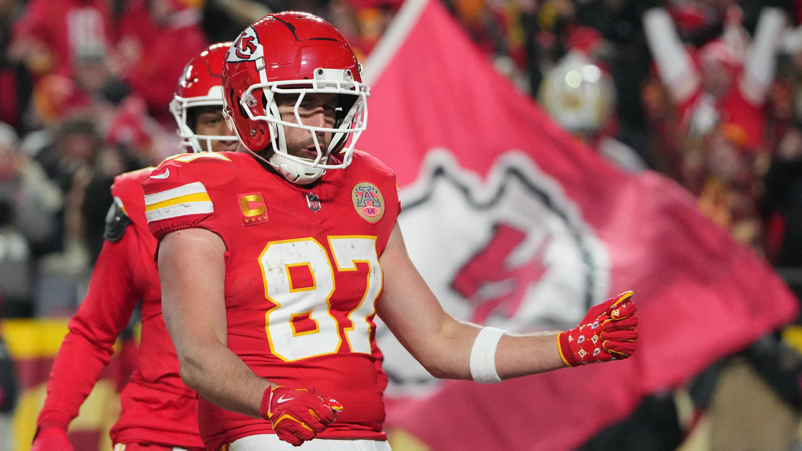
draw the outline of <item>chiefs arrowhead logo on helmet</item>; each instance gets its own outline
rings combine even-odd
[[[256,32],[251,25],[241,33],[235,42],[230,48],[226,56],[227,62],[232,63],[250,61],[254,61],[263,57],[263,49]]]

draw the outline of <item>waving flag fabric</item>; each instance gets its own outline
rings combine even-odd
[[[357,145],[390,165],[397,172],[404,211],[399,219],[413,260],[446,308],[455,317],[516,332],[573,328],[589,306],[632,288],[642,321],[638,351],[631,360],[558,371],[486,386],[466,381],[434,381],[383,327],[377,339],[386,356],[385,368],[389,377],[387,426],[404,428],[435,450],[568,450],[579,445],[603,427],[627,416],[644,395],[681,384],[717,359],[744,348],[756,338],[792,320],[797,312],[797,301],[766,263],[698,212],[695,199],[677,184],[655,173],[628,174],[616,169],[553,123],[527,96],[494,70],[487,57],[476,48],[437,0],[408,0],[366,65],[365,79],[371,86],[369,126]]]

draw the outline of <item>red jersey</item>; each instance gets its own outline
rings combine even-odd
[[[176,84],[186,64],[186,58],[182,55],[191,55],[199,53],[209,45],[199,21],[188,20],[183,24],[174,13],[168,23],[160,24],[154,20],[150,8],[151,1],[143,0],[130,1],[120,21],[120,34],[122,43],[128,40],[136,42],[140,50],[139,58],[124,70],[124,81],[147,103],[150,113],[161,123],[170,127],[176,125],[168,107],[174,95]],[[193,12],[184,10],[180,15],[187,15]]]
[[[111,2],[104,0],[32,0],[27,3],[24,15],[14,24],[13,33],[15,38],[29,39],[43,43],[57,60],[53,72],[60,75],[72,76],[72,61],[83,53],[98,50],[108,52],[113,41],[112,8]]]
[[[375,302],[381,293],[383,277],[379,261],[400,211],[395,174],[372,156],[357,151],[348,169],[327,171],[319,181],[309,186],[295,185],[264,168],[248,153],[225,152],[184,155],[167,159],[143,182],[149,230],[159,239],[169,232],[186,228],[207,228],[225,241],[225,297],[228,345],[257,375],[285,386],[315,390],[342,403],[344,410],[318,438],[386,439],[381,427],[385,416],[382,394],[384,379],[371,352],[375,336]],[[199,396],[199,419],[202,438],[211,451],[244,436],[273,433],[270,422],[221,409]]]
[[[38,420],[38,427],[57,427],[65,429],[78,414],[79,408],[90,392],[113,353],[112,347],[118,335],[126,326],[136,305],[142,300],[142,331],[136,368],[121,395],[122,415],[111,430],[113,443],[132,443],[157,444],[187,448],[203,448],[198,434],[196,394],[180,381],[177,354],[168,333],[162,316],[159,278],[153,258],[156,248],[156,241],[147,229],[141,183],[150,173],[152,168],[117,176],[111,190],[116,204],[131,221],[126,228],[120,227],[121,237],[104,243],[91,279],[88,292],[78,312],[69,322],[69,331],[59,351],[50,375],[47,398]]]
[[[761,104],[756,104],[748,99],[738,86],[738,82],[734,81],[733,86],[725,96],[712,105],[718,116],[717,123],[722,124],[728,123],[738,125],[745,131],[748,141],[747,145],[751,150],[759,147],[762,141],[765,127],[765,107]],[[694,115],[704,108],[703,102],[704,94],[700,87],[678,105],[682,123],[687,127],[693,120]]]

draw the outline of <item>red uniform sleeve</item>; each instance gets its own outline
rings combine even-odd
[[[71,420],[77,416],[81,405],[89,394],[109,361],[113,351],[112,347],[118,335],[126,326],[134,309],[142,295],[130,274],[135,272],[134,265],[141,264],[137,235],[129,231],[117,242],[106,241],[103,246],[90,282],[88,293],[79,310],[69,323],[69,331],[56,357],[49,379],[46,399],[37,423],[39,428],[56,427],[66,430]]]
[[[145,194],[145,210],[149,230],[158,241],[167,233],[177,230],[197,227],[206,228],[210,226],[203,221],[214,213],[214,207],[205,184],[215,184],[223,168],[218,164],[231,161],[222,154],[212,153],[193,154],[166,160],[141,183]],[[205,174],[203,183],[198,180],[196,173]]]

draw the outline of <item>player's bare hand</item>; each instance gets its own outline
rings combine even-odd
[[[39,430],[33,442],[31,451],[74,451],[74,449],[65,430],[51,427]]]
[[[342,406],[336,401],[332,399],[325,400],[321,397],[307,390],[301,390],[280,386],[272,386],[265,391],[263,396],[260,411],[261,416],[271,422],[274,431],[280,439],[296,446],[300,446],[305,441],[311,440],[318,434],[324,431],[328,425],[334,422],[336,418],[336,413],[343,410]]]
[[[633,292],[627,291],[591,308],[576,328],[563,332],[558,335],[559,350],[564,363],[569,366],[575,366],[621,359],[626,359],[634,353],[636,347],[638,318],[636,314],[637,308],[632,298]]]

